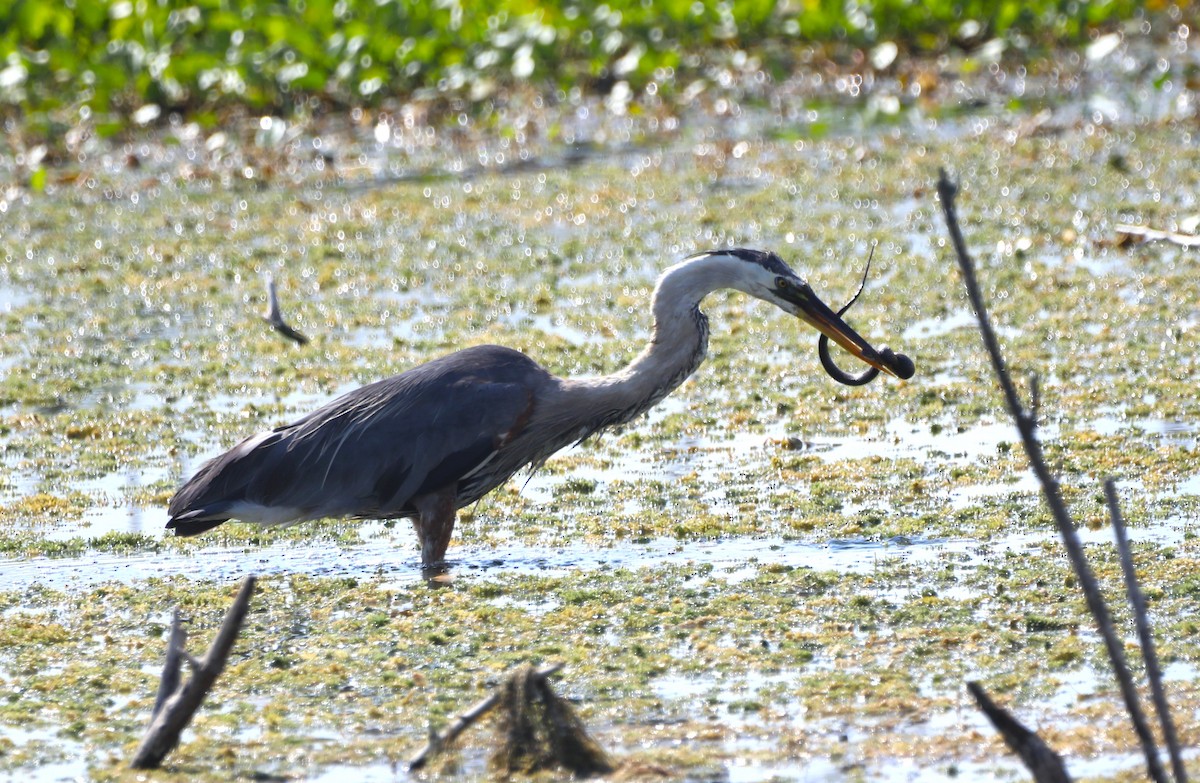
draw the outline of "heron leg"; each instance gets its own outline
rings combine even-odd
[[[413,520],[422,552],[422,568],[429,568],[442,564],[452,535],[456,518],[456,495],[453,489],[447,489],[415,498],[413,502],[418,514],[417,518]]]

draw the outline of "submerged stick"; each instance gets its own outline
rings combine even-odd
[[[502,701],[505,690],[501,687],[460,714],[440,733],[431,729],[428,743],[410,760],[408,767],[410,772],[423,768],[431,756],[435,755]],[[564,663],[556,663],[539,668],[534,675],[543,680],[563,668]]]
[[[1135,571],[1125,524],[1119,508],[1114,481],[1109,479],[1104,482],[1105,497],[1111,520],[1127,592],[1127,597],[1133,613],[1137,632],[1155,709],[1158,715],[1176,783],[1186,783],[1187,775],[1182,759],[1176,728],[1167,702],[1161,670],[1149,622],[1144,595],[1140,588]]]
[[[541,770],[559,769],[569,772],[577,779],[613,773],[614,765],[605,752],[588,733],[584,724],[569,704],[555,693],[548,679],[539,676],[533,666],[525,665],[510,673],[503,687],[503,703],[499,709],[501,716],[498,728],[498,744],[488,763],[493,772],[506,777],[530,775]]]
[[[1121,641],[1117,635],[1096,578],[1087,562],[1082,545],[1055,479],[1046,462],[1036,432],[1036,418],[1022,404],[1007,368],[983,300],[974,265],[966,249],[954,204],[957,188],[942,169],[939,173],[937,188],[950,235],[971,304],[976,314],[985,348],[1001,387],[1009,412],[1013,417],[1032,468],[1040,484],[1090,612],[1095,620],[1104,643],[1135,732],[1141,744],[1150,778],[1158,783],[1166,783],[1165,771],[1159,760],[1156,745],[1138,698],[1136,687],[1126,662]]]
[[[228,656],[246,615],[257,577],[251,575],[246,578],[225,618],[216,637],[202,658],[198,660],[191,658],[182,648],[182,634],[176,635],[177,624],[173,626],[170,643],[180,642],[173,659],[169,645],[168,666],[174,665],[174,681],[178,683],[179,659],[187,660],[193,674],[185,684],[175,686],[165,699],[161,698],[164,688],[160,687],[160,698],[156,704],[150,725],[135,754],[130,766],[135,769],[157,769],[167,755],[177,746],[182,732],[223,670]],[[168,679],[168,673],[164,671],[164,680]]]
[[[1034,732],[1024,726],[1008,711],[995,704],[977,682],[968,682],[967,687],[981,709],[1012,751],[1017,754],[1033,776],[1036,783],[1070,783],[1071,779],[1060,756],[1054,751]]]
[[[273,276],[269,275],[266,278],[266,284],[268,300],[268,311],[263,315],[263,319],[277,331],[285,337],[301,345],[307,344],[309,339],[286,322],[283,318],[277,292],[277,288]]]
[[[1127,237],[1135,237],[1143,241],[1166,241],[1187,248],[1200,247],[1200,235],[1161,230],[1145,226],[1122,224],[1118,224],[1114,227],[1118,235],[1123,235]]]
[[[182,626],[179,610],[176,608],[173,613],[173,618],[163,670],[151,715],[152,720],[157,715],[168,698],[178,690],[180,678],[180,669],[182,661],[186,654],[185,646],[186,642],[186,631]]]

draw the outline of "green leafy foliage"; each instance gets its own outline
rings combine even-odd
[[[103,124],[122,117],[145,123],[170,111],[214,112],[229,104],[284,114],[305,106],[370,106],[390,97],[442,95],[471,102],[486,99],[496,90],[525,83],[552,90],[603,90],[622,80],[636,90],[654,82],[669,94],[674,80],[739,51],[754,54],[768,71],[779,72],[793,64],[795,46],[822,43],[859,47],[891,40],[906,50],[939,50],[967,39],[1018,34],[1037,41],[1078,42],[1098,26],[1148,13],[1134,0],[1081,3],[1070,0],[1013,1],[817,0],[795,3],[754,0],[697,3],[686,0],[615,0],[600,5],[516,0],[477,5],[454,0],[204,0],[79,0],[61,4],[24,0],[6,0],[0,4],[0,102],[10,114],[83,113]],[[150,103],[161,110],[137,114],[137,109]]]

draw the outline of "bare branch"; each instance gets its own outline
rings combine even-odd
[[[197,662],[180,649],[175,656],[174,669],[177,683],[180,657],[193,662],[193,674],[185,684],[173,688],[170,695],[160,704],[156,705],[150,725],[131,762],[133,769],[154,769],[159,767],[166,756],[177,746],[181,734],[202,702],[223,669],[229,653],[243,623],[256,582],[255,576],[247,576],[217,635],[203,658]],[[176,639],[173,628],[172,642]]]
[[[1161,670],[1148,618],[1145,599],[1138,582],[1124,521],[1120,511],[1114,481],[1109,479],[1104,482],[1105,495],[1126,586],[1128,600],[1133,612],[1135,623],[1151,689],[1152,697],[1170,757],[1173,774],[1177,783],[1186,783],[1187,777],[1181,754],[1176,728],[1166,699]]]
[[[1061,757],[1054,751],[1035,733],[1027,728],[1007,711],[994,703],[978,683],[968,682],[967,687],[979,706],[1013,752],[1017,754],[1033,776],[1036,783],[1070,783],[1070,779]]]
[[[410,772],[422,769],[430,758],[456,739],[459,735],[500,703],[503,697],[503,687],[495,691],[460,714],[440,733],[430,729],[429,742],[410,760],[408,768]],[[548,677],[562,669],[564,664],[556,663],[537,669],[536,676],[541,679]]]
[[[1032,373],[1029,380],[1030,392],[1029,416],[1035,428],[1039,422],[1040,408],[1041,403],[1040,396],[1040,380],[1037,373]]]
[[[277,331],[288,339],[293,341],[300,345],[308,344],[309,339],[286,322],[283,318],[277,292],[277,288],[273,276],[268,274],[266,278],[266,285],[268,300],[268,311],[263,315],[263,319]]]
[[[1124,224],[1118,224],[1114,227],[1119,237],[1133,237],[1141,241],[1166,241],[1187,248],[1200,247],[1200,235],[1160,230],[1144,226]]]
[[[984,344],[1002,389],[1010,413],[1014,419],[1031,466],[1038,479],[1089,609],[1103,639],[1131,721],[1141,744],[1150,778],[1157,783],[1166,783],[1166,774],[1159,760],[1155,742],[1140,704],[1132,676],[1126,663],[1122,644],[1116,633],[1097,581],[1086,559],[1082,545],[1055,479],[1049,470],[1036,434],[1035,420],[1022,405],[1004,362],[997,339],[986,310],[972,261],[965,247],[954,204],[957,188],[941,169],[937,187],[950,235],[971,303],[979,323]]]
[[[179,610],[176,608],[173,613],[172,627],[168,639],[168,647],[164,663],[164,667],[151,715],[152,719],[157,715],[165,702],[176,693],[180,684],[180,674],[181,660],[185,657],[186,631],[182,626]]]
[[[194,673],[199,671],[202,667],[203,664],[201,660],[196,658],[186,651],[182,651],[183,660],[187,663],[190,671]]]

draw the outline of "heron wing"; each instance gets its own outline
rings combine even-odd
[[[453,484],[488,460],[525,425],[536,403],[538,390],[553,377],[521,353],[496,346],[481,346],[452,354],[351,392],[291,424],[250,438],[204,466],[172,500],[169,510],[173,518],[197,520],[215,515],[236,516],[239,506],[295,509],[297,519],[331,516],[391,517],[412,513],[411,499]]]

